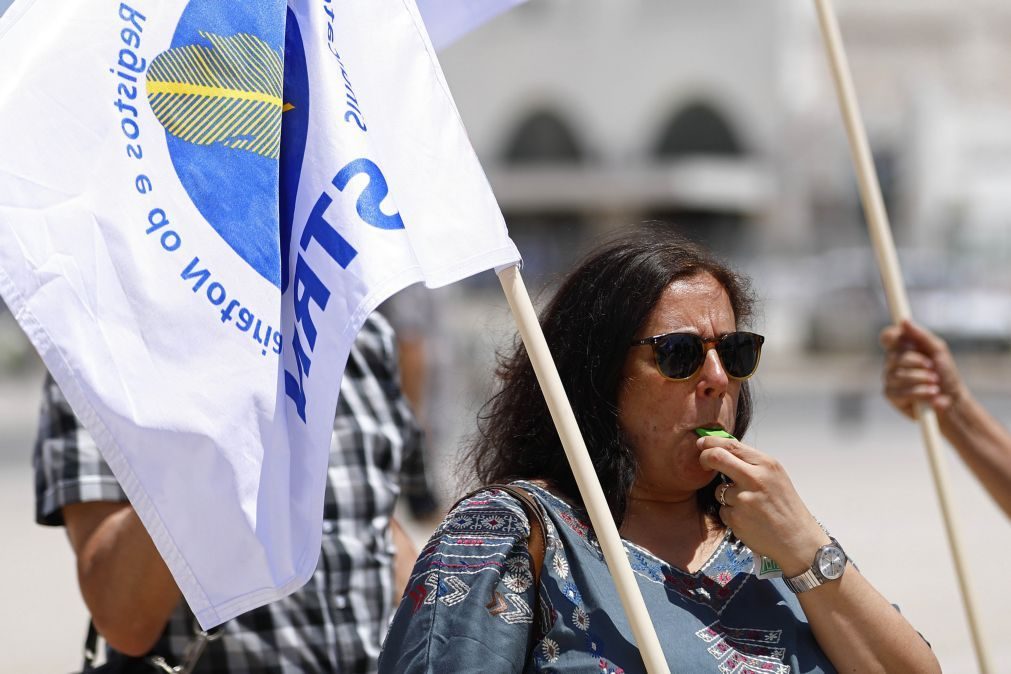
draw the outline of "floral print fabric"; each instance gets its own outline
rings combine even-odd
[[[521,504],[501,490],[486,490],[460,503],[445,519],[421,553],[379,659],[381,672],[593,672],[620,674],[645,671],[603,556],[585,513],[530,482],[518,482],[540,503],[549,520],[548,542],[538,587],[534,587],[528,548],[529,524]],[[835,671],[815,641],[797,600],[779,578],[761,579],[754,574],[755,555],[729,532],[701,570],[689,574],[626,540],[624,545],[672,672],[775,673]]]

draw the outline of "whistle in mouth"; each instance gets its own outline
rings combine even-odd
[[[722,429],[695,428],[695,432],[698,436],[703,437],[711,436],[732,439],[737,439],[733,435]]]

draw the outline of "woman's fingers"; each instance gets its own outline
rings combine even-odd
[[[902,334],[902,327],[895,325],[889,325],[882,329],[881,333],[879,335],[879,340],[882,347],[886,350],[892,350],[897,346]]]
[[[960,386],[960,378],[946,343],[934,334],[909,321],[904,321],[900,326],[890,326],[881,331],[881,342],[886,350],[884,377],[886,384],[886,390],[893,390],[903,383],[910,386],[936,382],[945,394],[950,396],[956,393]]]
[[[886,365],[890,367],[911,367],[932,369],[936,367],[936,359],[945,357],[947,353],[947,347],[944,341],[917,325],[907,320],[898,326],[892,325],[883,329],[879,336],[879,340],[887,355]]]
[[[914,333],[915,325],[903,323],[901,327],[895,326],[882,332],[882,342],[888,350],[883,376],[883,390],[886,397],[906,415],[912,416],[916,403],[928,403],[941,410],[950,403],[950,397],[942,394],[941,378],[933,359],[921,351],[913,348],[926,348],[922,344],[929,337],[920,330]],[[920,347],[914,347],[914,342],[920,343]]]
[[[722,447],[709,447],[702,450],[699,460],[702,466],[707,469],[717,471],[725,475],[731,480],[735,482],[747,480],[749,465]]]
[[[700,463],[707,469],[719,471],[735,482],[750,482],[755,467],[764,455],[736,440],[711,436],[701,438],[697,441],[697,445],[700,449]]]
[[[907,352],[891,360],[886,366],[884,375],[883,389],[885,396],[904,412],[910,415],[915,404],[919,402],[931,404],[939,409],[944,407],[951,398],[943,394],[941,378],[933,368],[932,363],[924,363],[925,357],[917,352]]]
[[[925,353],[932,358],[942,354],[947,351],[947,345],[943,340],[927,330],[907,319],[902,322],[901,327],[902,332],[901,339],[910,342],[914,348]]]
[[[754,492],[776,490],[789,483],[789,479],[781,464],[772,457],[735,439],[708,436],[698,439],[697,444],[701,450],[700,461],[703,467],[723,473],[743,491]]]
[[[896,370],[925,370],[933,372],[935,368],[934,361],[926,355],[918,351],[910,350],[894,352],[894,357],[890,360],[889,365]]]
[[[724,449],[732,455],[747,464],[754,465],[759,465],[768,456],[758,450],[738,440],[730,438],[724,438],[716,436],[706,436],[698,439],[697,444],[701,450],[718,447]]]
[[[911,379],[915,381],[940,381],[934,362],[922,353],[915,351],[889,351],[885,361],[884,376],[885,380],[904,380]]]
[[[922,351],[928,354],[932,354],[938,349],[944,346],[943,341],[911,321],[904,320],[898,325],[890,325],[882,329],[879,338],[881,345],[887,350],[904,348],[910,348]]]
[[[935,384],[912,384],[899,387],[886,387],[885,392],[888,397],[898,401],[907,402],[931,402],[935,396],[940,395],[940,388]]]
[[[716,468],[732,479],[732,483],[717,485],[713,493],[720,507],[718,516],[729,527],[755,552],[800,569],[804,565],[797,562],[798,550],[805,551],[824,535],[797,493],[782,466],[774,459],[747,445],[729,439],[707,438],[698,445],[703,448],[701,458],[703,465]],[[810,563],[805,556],[805,565]]]
[[[897,368],[887,373],[886,380],[891,386],[896,387],[904,386],[908,387],[926,384],[938,384],[940,380],[936,372],[927,369],[917,368]]]

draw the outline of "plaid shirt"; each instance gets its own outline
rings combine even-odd
[[[399,490],[398,477],[403,467],[419,465],[422,435],[400,390],[393,330],[382,317],[373,313],[358,336],[344,374],[333,431],[325,499],[321,558],[311,580],[296,593],[224,623],[222,637],[208,644],[195,672],[375,672],[379,649],[393,609],[391,517]],[[90,435],[79,423],[51,377],[45,385],[34,456],[37,522],[46,525],[63,525],[62,506],[91,501],[127,501],[126,496],[101,457]],[[178,664],[194,633],[195,621],[183,602],[168,622],[161,642],[174,657],[169,664]]]

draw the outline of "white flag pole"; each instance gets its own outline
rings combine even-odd
[[[879,183],[857,101],[854,87],[837,20],[829,0],[814,0],[849,141],[869,230],[893,321],[897,324],[911,316],[909,305]],[[982,638],[974,600],[967,578],[967,569],[963,558],[960,537],[954,523],[938,422],[935,412],[928,406],[920,404],[916,410],[926,448],[971,635],[980,671],[986,674],[992,670]]]
[[[669,674],[669,669],[604,495],[528,294],[517,267],[513,265],[501,270],[498,275],[559,436],[609,569],[615,582],[647,671],[651,674]]]

